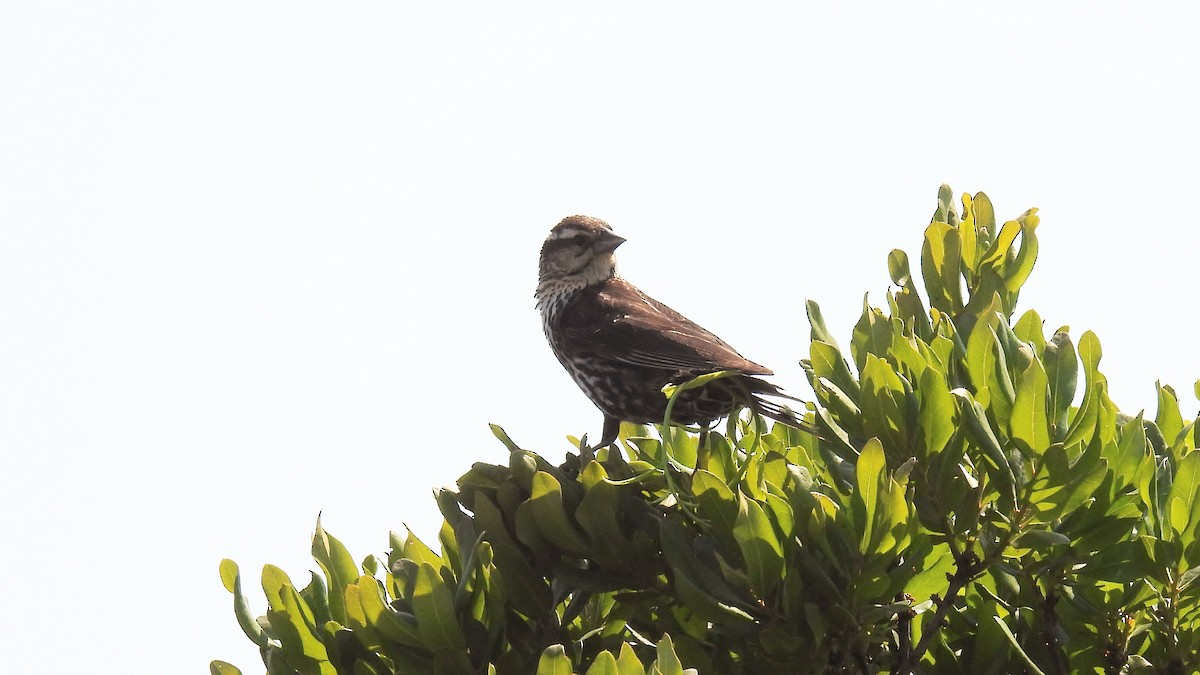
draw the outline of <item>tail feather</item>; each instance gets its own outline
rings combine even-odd
[[[754,412],[796,429],[813,435],[820,439],[822,435],[814,426],[804,421],[786,405],[770,399],[783,399],[803,404],[804,400],[788,394],[772,383],[750,375],[740,375],[716,381],[712,384],[720,387],[735,400],[749,408]]]
[[[785,405],[755,396],[750,405],[751,410],[775,421],[816,436],[820,439],[820,433],[816,428],[804,421],[789,408]],[[795,401],[801,401],[801,399],[786,395],[778,394],[778,396]]]

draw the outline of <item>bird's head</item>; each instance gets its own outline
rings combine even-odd
[[[616,275],[615,249],[626,240],[613,233],[611,228],[605,221],[587,216],[577,215],[565,218],[552,229],[541,249],[539,268],[539,294],[551,290],[560,292],[584,288],[604,281]]]

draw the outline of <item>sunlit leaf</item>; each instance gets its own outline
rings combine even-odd
[[[622,675],[618,667],[618,662],[611,652],[607,651],[602,651],[596,657],[584,675]],[[643,675],[640,671],[637,675]]]
[[[1017,392],[1010,419],[1010,437],[1019,444],[1022,450],[1036,455],[1044,451],[1050,444],[1050,432],[1047,411],[1047,375],[1041,363],[1035,358],[1022,374],[1018,384]]]
[[[779,541],[763,508],[758,502],[743,495],[739,495],[738,512],[733,531],[746,563],[746,573],[756,594],[761,597],[770,592],[779,582],[783,566],[783,552]]]
[[[943,375],[931,367],[923,373],[919,382],[919,423],[923,439],[923,448],[925,455],[931,455],[940,452],[952,436],[955,430],[957,411],[955,400],[950,392],[950,388]]]
[[[683,667],[675,651],[674,646],[669,633],[664,633],[656,647],[656,660],[651,671],[655,675],[684,675]]]
[[[234,597],[234,613],[239,625],[247,636],[260,647],[265,646],[267,638],[261,626],[256,620],[249,607],[247,599],[242,591],[240,574],[235,561],[225,559],[220,562],[219,570],[223,585]]]
[[[1076,393],[1078,370],[1078,362],[1073,343],[1066,332],[1061,331],[1056,333],[1046,345],[1044,351],[1044,359],[1049,388],[1049,408],[1050,420],[1055,429],[1054,440],[1062,440],[1066,433],[1066,416]]]
[[[345,622],[345,611],[343,593],[346,586],[354,582],[360,574],[353,558],[342,543],[323,529],[320,518],[318,517],[312,543],[312,554],[325,574],[329,591],[329,610],[334,621]]]
[[[210,675],[242,675],[242,671],[231,664],[221,661],[214,660],[210,664]]]
[[[859,550],[865,553],[871,553],[871,547],[879,498],[880,486],[885,477],[886,468],[883,448],[878,439],[873,438],[868,441],[860,455],[855,471],[856,479],[856,489],[855,496],[862,518]]]
[[[1183,422],[1179,407],[1178,398],[1173,389],[1168,385],[1156,383],[1158,407],[1155,422],[1169,447],[1173,444],[1183,427]]]
[[[465,646],[465,639],[454,611],[453,592],[445,584],[437,569],[426,563],[421,563],[417,571],[416,584],[412,600],[413,612],[417,621],[417,630],[424,643],[435,649],[445,649],[460,650]]]
[[[574,671],[571,665],[571,659],[567,657],[567,653],[562,645],[551,645],[542,652],[542,657],[538,660],[537,675],[571,675]]]
[[[1197,529],[1200,529],[1200,452],[1191,452],[1181,461],[1175,474],[1167,500],[1167,511],[1171,529],[1179,536],[1181,544],[1186,547],[1197,538]]]
[[[900,451],[908,450],[908,432],[909,396],[900,377],[887,361],[872,355],[868,355],[863,372],[862,381],[862,395],[861,399],[865,434],[880,438],[891,450]]]

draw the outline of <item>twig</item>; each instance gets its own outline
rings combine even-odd
[[[943,624],[958,595],[977,574],[981,568],[980,561],[974,551],[973,544],[967,543],[961,555],[956,557],[956,570],[954,574],[947,574],[949,584],[945,596],[936,601],[938,607],[929,623],[929,629],[923,631],[921,639],[906,659],[899,664],[892,675],[910,675],[914,666],[923,656],[930,646],[930,642]]]
[[[915,612],[911,608],[898,614],[898,623],[897,627],[898,639],[897,652],[898,656],[897,665],[897,672],[911,668],[912,660],[912,621],[915,616]]]
[[[1060,628],[1056,609],[1058,598],[1048,580],[1048,589],[1041,604],[1041,610],[1043,622],[1042,635],[1045,646],[1050,656],[1052,671],[1064,675],[1069,673],[1069,664],[1060,642],[1055,631]]]

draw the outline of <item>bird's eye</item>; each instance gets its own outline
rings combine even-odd
[[[572,242],[575,246],[582,247],[586,245],[588,239],[585,234],[578,234],[572,237]]]

